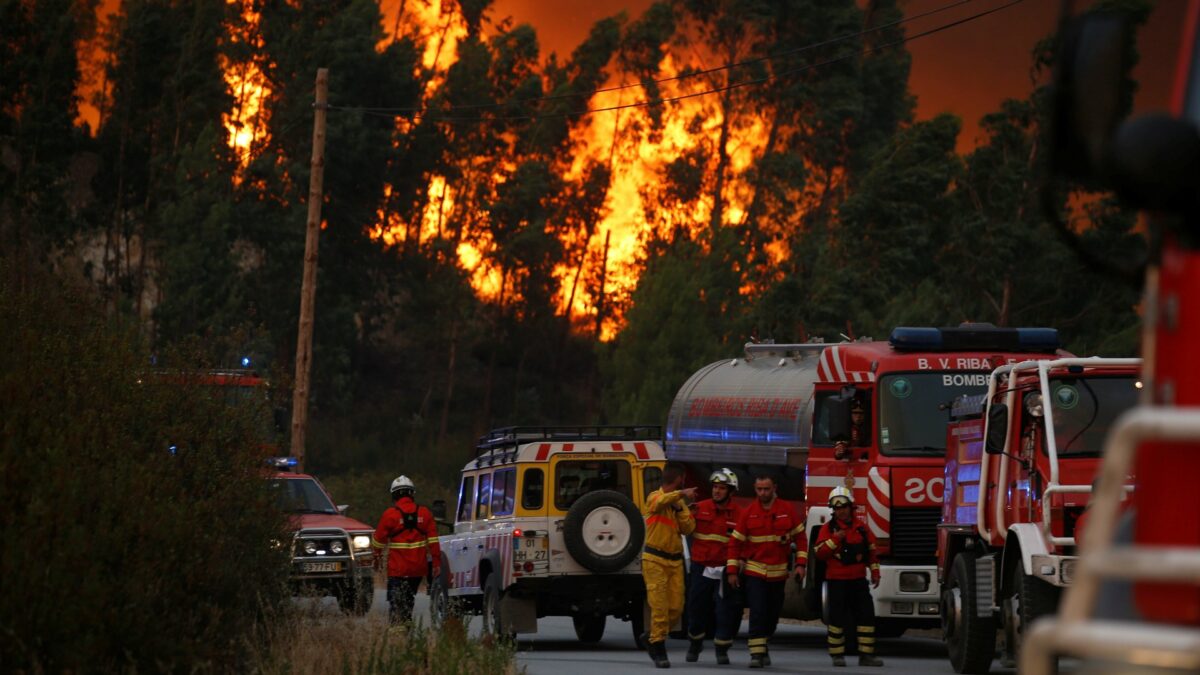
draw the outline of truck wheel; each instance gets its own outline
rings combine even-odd
[[[335,589],[335,595],[339,608],[344,612],[358,616],[367,614],[372,604],[374,594],[372,584],[369,580],[362,582],[348,582],[338,585]]]
[[[952,667],[958,673],[988,673],[994,656],[996,641],[996,621],[989,610],[986,617],[978,616],[978,604],[976,595],[975,556],[965,553],[957,556],[953,562],[951,575],[942,591],[941,608],[943,633]]]
[[[1014,593],[1006,599],[1004,608],[1005,624],[1006,650],[1014,660],[1019,657],[1023,633],[1034,620],[1043,616],[1054,614],[1057,609],[1059,592],[1056,587],[1038,578],[1025,574],[1019,559],[1013,567],[1011,575],[1011,587]]]
[[[641,515],[630,499],[617,492],[609,490],[601,490],[582,495],[569,509],[563,523],[564,542],[567,550],[576,562],[594,573],[605,574],[616,572],[633,562],[639,554],[644,540],[644,522]]]
[[[579,641],[585,643],[594,643],[599,642],[602,638],[605,630],[607,617],[603,615],[581,614],[577,614],[572,616],[573,623],[576,634]]]
[[[490,634],[497,638],[512,640],[516,637],[503,623],[500,608],[503,592],[500,588],[500,573],[496,572],[489,575],[485,581],[482,605],[482,626],[483,632]]]

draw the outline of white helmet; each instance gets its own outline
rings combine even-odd
[[[394,493],[405,489],[411,493],[415,493],[415,486],[411,479],[403,475],[401,475],[392,481],[391,485],[390,492]]]
[[[715,483],[724,484],[729,486],[731,490],[738,491],[738,479],[735,473],[730,468],[722,468],[713,472],[710,476],[709,483]]]
[[[839,486],[831,490],[828,501],[830,507],[836,507],[844,504],[848,505],[853,503],[852,491],[848,488],[843,486]]]

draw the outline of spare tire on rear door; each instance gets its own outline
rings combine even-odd
[[[568,511],[563,524],[563,534],[567,551],[580,565],[593,572],[603,574],[619,571],[637,558],[642,548],[645,527],[641,514],[629,498],[617,492],[608,489],[585,494],[578,498]]]

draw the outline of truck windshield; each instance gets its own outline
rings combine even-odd
[[[886,375],[882,377],[878,388],[880,401],[879,438],[881,453],[891,456],[942,456],[945,451],[945,439],[948,416],[946,408],[958,396],[986,393],[988,374],[981,372],[921,372]]]
[[[337,510],[325,493],[313,479],[275,479],[271,481],[271,489],[276,495],[277,505],[286,512],[309,514],[317,513],[322,514],[338,514]]]
[[[1109,377],[1052,378],[1049,384],[1056,443],[1059,456],[1098,456],[1103,449],[1104,442],[1113,423],[1121,414],[1136,405],[1139,397],[1139,390],[1136,385],[1136,378],[1132,376],[1113,376]]]

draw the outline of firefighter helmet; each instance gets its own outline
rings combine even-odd
[[[852,493],[849,488],[843,486],[839,486],[831,490],[828,501],[830,507],[835,508],[844,505],[849,505],[853,503]]]
[[[392,481],[390,491],[394,494],[400,491],[406,491],[410,494],[415,493],[415,486],[411,479],[403,475],[401,475]]]
[[[735,473],[730,468],[722,468],[713,472],[710,476],[710,483],[727,485],[732,491],[738,491],[738,479]]]

